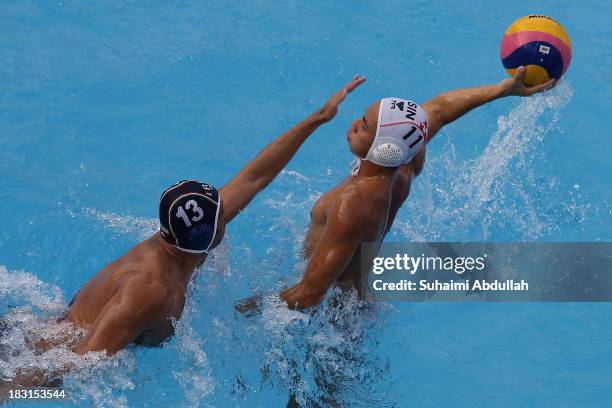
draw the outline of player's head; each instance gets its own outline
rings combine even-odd
[[[417,104],[409,100],[398,98],[385,98],[369,106],[363,116],[352,123],[347,135],[347,139],[352,152],[362,160],[366,160],[383,167],[396,167],[411,162],[423,145],[427,136],[427,117],[425,111]]]
[[[223,206],[218,191],[213,187],[207,184],[191,180],[183,180],[170,187],[161,194],[159,207],[160,229],[161,235],[165,241],[182,251],[192,253],[206,253],[220,243],[225,231],[225,223],[223,215]]]

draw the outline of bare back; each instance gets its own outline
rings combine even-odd
[[[185,302],[185,283],[179,278],[182,272],[181,267],[174,262],[170,262],[159,242],[159,233],[138,244],[121,257],[108,265],[88,281],[79,291],[71,302],[64,319],[89,331],[92,327],[101,317],[119,299],[129,298],[133,306],[142,308],[153,302],[161,307],[157,315],[146,324],[148,330],[141,332],[134,341],[139,344],[150,345],[158,344],[173,334],[173,328],[171,318],[179,319]],[[165,295],[163,300],[147,298],[140,289],[151,286],[162,289],[158,293]]]

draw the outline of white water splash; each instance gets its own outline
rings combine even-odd
[[[174,346],[178,355],[180,368],[172,370],[172,374],[177,381],[182,392],[191,406],[200,406],[202,400],[216,389],[214,379],[208,366],[207,356],[204,350],[204,343],[199,334],[194,330],[191,316],[194,315],[193,307],[193,302],[189,302],[184,310],[181,320],[175,323],[175,327],[176,331],[175,335],[176,341]]]
[[[227,281],[237,279],[230,265],[231,239],[226,235],[221,244],[211,251],[205,263],[195,271],[187,289],[185,306],[180,320],[174,321],[175,331],[174,340],[168,346],[176,352],[177,357],[176,366],[172,367],[172,375],[176,380],[189,406],[201,406],[216,389],[217,385],[212,371],[209,366],[205,346],[205,333],[210,333],[210,328],[199,327],[198,319],[202,313],[206,312],[206,299],[212,298],[220,289],[220,285]],[[215,330],[222,330],[224,322],[217,320]]]
[[[263,298],[262,313],[252,324],[258,328],[249,336],[249,341],[265,351],[264,369],[275,374],[269,381],[277,384],[284,393],[302,406],[328,405],[333,401],[340,406],[381,406],[385,403],[384,380],[388,373],[386,360],[371,351],[375,344],[378,330],[385,325],[386,319],[392,314],[392,308],[386,305],[372,305],[360,299],[355,291],[343,292],[334,287],[319,308],[311,311],[297,311],[288,309],[285,302],[280,300],[277,294],[268,294]]]
[[[35,276],[29,273],[22,271],[18,271],[10,273],[4,266],[0,265],[0,299],[6,300],[7,305],[10,301],[22,304],[26,304],[43,312],[58,313],[65,307],[61,291],[58,286],[44,283]]]
[[[134,369],[134,362],[130,351],[124,351],[111,358],[107,358],[104,352],[93,352],[82,355],[75,354],[64,344],[63,339],[82,340],[86,334],[84,330],[66,322],[56,322],[57,317],[66,307],[59,287],[43,282],[33,275],[24,271],[11,272],[5,267],[0,265],[0,303],[10,306],[1,317],[0,326],[0,380],[11,381],[19,371],[25,368],[42,370],[46,372],[61,371],[66,367],[71,367],[70,373],[64,375],[64,387],[73,398],[91,401],[95,407],[128,407],[125,396],[117,395],[117,391],[133,389],[134,385],[129,378]],[[61,345],[36,350],[33,345],[42,340]]]
[[[543,140],[544,136],[555,126],[560,117],[560,110],[569,102],[573,93],[572,89],[566,81],[562,81],[558,86],[555,92],[522,99],[520,104],[507,115],[503,115],[498,118],[498,129],[480,156],[471,162],[469,166],[470,172],[466,173],[466,179],[460,179],[458,183],[453,186],[453,193],[467,197],[471,197],[471,201],[464,204],[463,209],[471,217],[477,216],[480,210],[496,193],[495,189],[500,182],[500,177],[505,177],[508,181],[509,171],[514,159],[521,159],[524,164],[526,154],[531,144]],[[538,125],[540,119],[547,110],[553,114],[545,127]]]
[[[154,218],[142,218],[129,215],[121,215],[108,212],[101,212],[92,208],[85,208],[84,212],[86,216],[90,217],[102,222],[107,227],[121,233],[135,235],[141,239],[145,239],[156,233],[159,229],[159,220]]]
[[[449,142],[442,155],[431,159],[426,168],[435,168],[435,172],[426,171],[420,180],[415,181],[415,190],[424,193],[424,198],[409,199],[404,206],[409,209],[408,222],[402,211],[398,220],[396,233],[417,241],[475,239],[480,240],[495,239],[492,232],[517,239],[534,239],[555,228],[559,222],[558,213],[548,214],[549,210],[541,207],[555,203],[559,200],[548,197],[556,186],[556,182],[553,178],[543,179],[538,172],[540,158],[537,147],[556,126],[561,116],[561,111],[572,98],[573,91],[568,81],[562,80],[552,91],[532,97],[522,99],[518,106],[507,114],[499,117],[497,130],[490,138],[489,143],[477,157],[466,160],[457,156],[453,142]]]

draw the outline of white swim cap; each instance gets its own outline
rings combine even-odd
[[[399,98],[383,98],[380,103],[376,133],[373,143],[364,159],[384,167],[396,167],[410,162],[423,145],[427,136],[428,123],[426,114],[422,107],[412,101]]]

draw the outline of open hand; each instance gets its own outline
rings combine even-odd
[[[334,118],[338,110],[339,105],[340,105],[347,95],[367,80],[365,77],[360,77],[359,75],[355,75],[353,79],[348,83],[339,91],[332,95],[319,112],[323,123],[327,122]]]
[[[554,78],[542,84],[529,87],[522,82],[526,71],[525,67],[522,66],[518,68],[514,77],[503,80],[500,84],[504,90],[505,95],[528,96],[545,91],[551,88],[555,85],[556,81]]]
[[[261,313],[262,307],[263,297],[260,293],[250,297],[236,302],[234,305],[235,310],[242,314],[245,317],[249,318]]]

